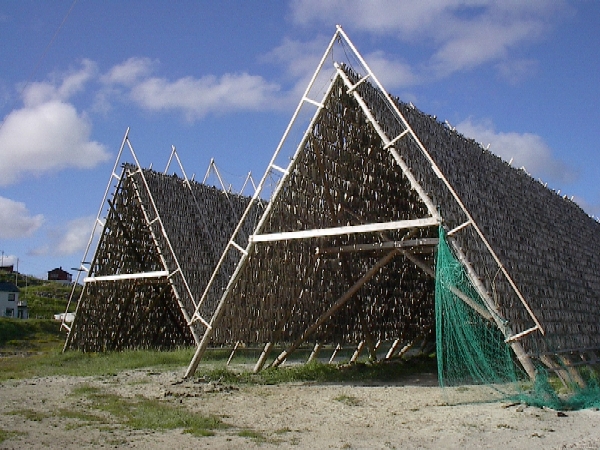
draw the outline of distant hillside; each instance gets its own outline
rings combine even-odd
[[[49,320],[25,320],[5,318],[0,318],[0,356],[4,356],[14,354],[19,354],[59,349],[64,341],[66,333],[60,330],[60,323]]]
[[[73,287],[70,285],[64,285],[59,283],[20,274],[14,274],[0,273],[0,282],[7,282],[16,283],[20,290],[19,299],[27,301],[30,319],[52,319],[55,314],[64,313]],[[76,293],[77,297],[81,289],[81,286],[76,286]],[[71,306],[70,310],[74,312],[75,306],[75,301]]]

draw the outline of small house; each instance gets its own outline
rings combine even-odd
[[[2,282],[0,285],[0,316],[5,317],[14,317],[24,319],[28,318],[27,302],[19,300],[19,289],[15,284],[8,282]]]
[[[63,267],[59,267],[52,270],[48,272],[48,281],[56,281],[60,283],[67,284],[72,284],[72,275],[61,268]]]

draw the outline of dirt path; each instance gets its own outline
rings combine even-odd
[[[234,449],[247,448],[342,449],[443,448],[537,448],[600,449],[600,412],[588,410],[559,414],[555,411],[501,403],[472,403],[486,393],[480,387],[465,387],[443,392],[430,375],[410,379],[400,384],[357,385],[300,383],[272,386],[231,386],[200,381],[182,381],[183,371],[156,373],[146,370],[124,372],[112,377],[47,377],[0,383],[0,429],[7,437],[0,445],[4,449],[33,449],[128,448],[161,449],[213,448]],[[85,393],[85,388],[130,399],[141,395],[185,410],[218,416],[231,427],[215,431],[213,436],[199,437],[184,433],[182,429],[165,431],[137,430],[126,427],[108,413],[101,421]]]

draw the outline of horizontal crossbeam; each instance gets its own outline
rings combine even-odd
[[[250,242],[268,242],[297,239],[306,239],[320,237],[335,236],[360,233],[364,233],[413,228],[419,228],[433,226],[438,226],[439,222],[437,218],[431,217],[429,218],[397,221],[391,222],[366,224],[353,226],[347,226],[286,232],[254,235],[250,237]]]
[[[151,271],[153,272],[148,272],[128,274],[123,274],[103,276],[99,276],[85,277],[83,281],[87,283],[87,282],[110,281],[116,281],[132,279],[155,278],[166,277],[170,274],[166,271]]]
[[[390,241],[367,244],[358,244],[343,246],[323,248],[317,248],[316,254],[332,254],[354,252],[359,252],[374,251],[395,248],[409,249],[417,247],[433,247],[438,245],[439,239],[437,238],[423,238],[421,239],[417,239],[398,241]]]

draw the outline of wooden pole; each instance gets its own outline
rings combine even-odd
[[[361,341],[358,345],[357,348],[349,361],[351,364],[356,362],[365,344],[365,341]]]
[[[313,361],[316,358],[319,351],[321,347],[321,344],[317,342],[314,347],[307,361],[307,363],[309,363]]]
[[[328,363],[331,364],[332,364],[337,354],[341,348],[340,344],[337,344],[330,358]]]
[[[267,357],[272,347],[272,343],[270,342],[265,345],[264,349],[259,358],[256,364],[253,369],[253,373],[258,373],[263,367],[265,363]]]
[[[396,351],[400,343],[400,339],[395,339],[392,344],[392,345],[386,354],[385,359],[386,360],[390,360]]]
[[[398,254],[398,250],[393,250],[380,260],[343,295],[322,315],[318,319],[315,323],[305,330],[301,337],[292,343],[289,348],[283,351],[270,366],[275,367],[281,364],[284,359],[292,352],[296,350],[299,346],[327,320],[337,311],[351,299],[358,290],[374,276],[375,276],[380,269],[386,265]]]
[[[236,351],[240,344],[240,341],[237,341],[234,347],[231,352],[226,364],[228,367]]]

